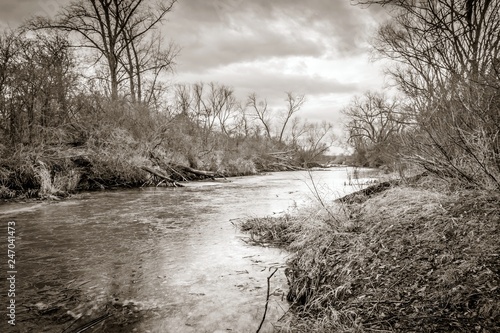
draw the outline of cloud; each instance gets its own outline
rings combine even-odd
[[[283,62],[282,59],[271,59],[265,61],[234,64],[220,68],[211,70],[201,73],[196,72],[192,73],[186,72],[180,73],[178,78],[180,82],[191,83],[202,81],[207,82],[219,82],[234,87],[236,91],[241,94],[256,93],[264,98],[273,99],[282,98],[286,92],[293,92],[298,94],[313,95],[317,95],[328,94],[334,92],[349,92],[358,89],[356,82],[350,82],[346,81],[342,82],[335,78],[322,76],[318,74],[312,74],[307,70],[294,69],[294,65],[289,62]],[[300,60],[295,66],[301,66]]]
[[[211,32],[200,38],[187,44],[181,45],[181,57],[179,61],[185,71],[195,71],[206,70],[213,67],[227,66],[228,64],[262,60],[274,57],[303,56],[321,56],[324,52],[324,46],[304,36],[296,35],[284,36],[279,33],[257,28],[250,32],[242,33],[243,32],[236,33],[231,30],[225,30],[218,28],[212,28]]]
[[[180,1],[166,25],[166,32],[181,45],[182,51],[180,62],[182,70],[195,71],[239,62],[264,59],[268,57],[309,56],[321,56],[342,57],[355,55],[366,51],[366,36],[373,21],[370,19],[369,12],[349,5],[347,1],[314,0],[305,2],[297,0],[277,0],[273,1],[261,0],[252,1],[234,0],[204,1],[200,0]]]
[[[36,15],[47,16],[55,16],[61,7],[69,3],[69,0],[1,0],[0,5],[0,20],[5,25],[15,28],[31,17]]]

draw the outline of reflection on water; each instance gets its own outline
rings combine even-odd
[[[286,291],[286,281],[283,271],[286,254],[277,249],[250,246],[241,240],[242,236],[230,221],[237,219],[270,215],[307,204],[310,193],[311,181],[307,172],[286,172],[251,177],[233,178],[228,182],[192,182],[181,188],[156,188],[86,193],[68,201],[31,204],[5,204],[0,207],[0,217],[3,225],[9,220],[15,220],[17,228],[17,331],[22,332],[70,332],[107,313],[111,316],[86,332],[254,332],[262,319],[266,295],[267,277],[273,267],[280,267],[271,284],[271,298],[265,324],[261,332],[272,331],[272,323],[282,316],[288,308],[283,296]],[[353,191],[352,187],[344,187],[347,175],[346,168],[311,172],[319,192],[336,196]]]

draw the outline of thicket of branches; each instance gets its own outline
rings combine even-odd
[[[423,0],[419,1],[397,0],[367,0],[356,2],[362,4],[378,4],[388,8],[392,18],[380,27],[373,46],[380,56],[393,60],[395,65],[388,68],[389,75],[402,94],[403,104],[398,107],[398,111],[405,114],[403,126],[391,142],[399,142],[400,147],[393,156],[412,162],[439,176],[452,178],[473,186],[500,190],[500,0]],[[355,101],[353,105],[355,113],[349,126],[355,149],[359,151],[359,119],[367,116],[365,107]],[[378,120],[360,128],[363,133],[374,124],[378,131],[384,131]],[[386,111],[386,120],[396,126],[401,123],[398,118],[393,122]],[[352,116],[352,108],[348,108],[347,113]],[[380,146],[378,142],[370,147]]]
[[[354,149],[353,159],[354,163],[363,166],[370,167],[393,166],[397,161],[397,155],[402,146],[399,137],[405,127],[412,124],[412,120],[406,112],[402,111],[402,103],[398,101],[391,101],[385,94],[377,92],[367,92],[363,96],[354,98],[342,111],[348,120],[346,127],[348,135],[348,142]]]
[[[184,135],[190,136],[189,144],[185,144],[183,148],[198,152],[197,157],[189,153],[191,157],[190,164],[199,165],[194,160],[222,149],[227,152],[237,152],[243,158],[254,161],[260,169],[274,168],[283,169],[307,166],[318,161],[318,158],[328,150],[334,141],[333,126],[328,123],[310,123],[300,118],[297,114],[305,101],[305,97],[289,92],[285,94],[284,103],[279,107],[271,107],[265,99],[260,100],[255,93],[250,94],[246,100],[239,100],[236,96],[233,88],[217,83],[212,82],[207,84],[202,82],[193,84],[179,84],[175,86],[173,99],[174,103],[171,107],[171,111],[175,113],[174,121],[190,128]]]

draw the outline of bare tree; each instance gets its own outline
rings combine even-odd
[[[437,174],[455,177],[474,185],[500,189],[500,88],[500,0],[364,0],[358,2],[368,4],[380,4],[391,9],[392,19],[380,28],[374,46],[381,55],[396,61],[399,65],[388,70],[402,92],[411,98],[413,108],[417,114],[418,128],[405,138],[407,148],[406,157],[412,161]]]
[[[111,100],[118,100],[118,95],[121,71],[128,71],[130,80],[137,78],[144,69],[136,69],[143,65],[139,60],[138,47],[145,34],[155,28],[172,9],[177,0],[171,0],[165,3],[160,3],[155,6],[149,6],[147,0],[84,0],[80,1],[74,1],[60,11],[54,20],[38,17],[27,26],[32,29],[57,29],[78,34],[82,39],[82,43],[76,46],[97,50],[98,60],[104,58],[107,65],[111,95]],[[132,80],[130,84],[135,96],[135,85]]]
[[[343,114],[348,117],[349,121],[347,128],[349,135],[348,141],[354,142],[361,142],[364,144],[376,144],[388,141],[394,134],[400,132],[403,125],[409,123],[404,119],[404,115],[398,112],[398,105],[396,101],[389,101],[386,96],[380,93],[368,92],[361,97],[356,96],[347,107],[342,110]]]
[[[232,136],[233,129],[229,126],[235,127],[234,120],[236,116],[236,111],[239,106],[232,89],[221,85],[220,89],[219,96],[223,101],[221,106],[216,113],[219,124],[222,132],[228,136]]]
[[[151,105],[153,101],[159,99],[158,94],[162,92],[162,88],[159,80],[160,74],[167,72],[172,72],[179,49],[174,43],[166,43],[164,39],[159,33],[153,33],[147,38],[142,38],[132,39],[133,33],[130,28],[124,36],[127,41],[126,53],[126,57],[122,57],[121,61],[123,68],[126,73],[125,79],[129,81],[128,88],[132,102],[142,104]]]
[[[271,118],[269,112],[267,101],[265,100],[259,102],[255,93],[253,93],[248,96],[247,105],[254,111],[254,115],[263,126],[267,135],[268,139],[271,139]]]
[[[183,114],[189,117],[189,116],[193,101],[193,97],[191,91],[190,86],[186,84],[177,84],[175,87],[175,97],[174,95],[175,103],[175,108],[179,114]]]
[[[249,112],[246,106],[241,104],[242,103],[237,103],[236,109],[235,122],[235,129],[239,137],[247,138],[251,136],[252,134],[252,128],[253,128],[251,119],[249,117],[248,112]]]
[[[291,123],[290,140],[290,144],[295,147],[298,146],[300,138],[307,132],[308,123],[305,121],[297,117],[293,118]]]
[[[0,120],[1,118],[0,125],[4,137],[9,137],[12,141],[16,140],[15,136],[16,124],[15,114],[11,114],[11,107],[10,107],[12,95],[8,96],[9,94],[10,87],[13,83],[13,77],[12,72],[14,69],[14,63],[18,53],[19,48],[17,35],[12,31],[3,31],[0,37]]]
[[[206,117],[205,117],[207,106],[204,99],[204,83],[200,82],[192,85],[193,100],[192,109],[193,114],[198,126],[205,128],[206,126]]]
[[[335,136],[333,132],[333,125],[328,122],[324,121],[320,123],[305,123],[304,133],[299,140],[299,153],[298,155],[301,162],[306,166],[316,161],[321,156],[329,150],[335,140]]]
[[[5,32],[0,38],[0,120],[4,134],[9,138],[12,143],[35,143],[53,136],[56,128],[65,124],[69,120],[70,110],[69,102],[76,80],[73,57],[69,49],[69,45],[65,37],[58,34],[40,34],[30,37],[18,32]],[[52,130],[46,131],[47,127]]]
[[[400,105],[395,101],[391,101],[383,94],[379,93],[367,92],[361,97],[356,96],[349,105],[344,108],[341,112],[349,119],[346,127],[348,134],[348,141],[362,159],[372,160],[370,164],[377,165],[389,162],[395,157],[389,158],[397,152],[393,150],[397,144],[397,139],[396,134],[400,133],[404,126],[410,124],[410,122],[405,113],[400,112]],[[366,161],[360,161],[363,165]],[[370,156],[365,156],[368,152]]]
[[[271,129],[276,125],[278,134],[276,138],[280,144],[285,141],[285,135],[288,124],[293,117],[301,108],[305,101],[304,95],[295,95],[291,92],[286,92],[286,109],[284,113],[281,117],[274,112],[272,115],[272,110],[268,108],[268,104],[266,100],[258,101],[257,97],[255,93],[249,94],[247,101],[247,106],[251,108],[254,116],[263,126],[268,139],[272,139]],[[278,119],[280,124],[276,124]]]
[[[191,111],[199,126],[205,134],[205,139],[218,127],[221,132],[229,136],[233,130],[229,126],[234,123],[235,112],[238,107],[238,103],[234,95],[233,89],[224,85],[213,82],[208,84],[208,89],[205,89],[206,85],[201,82],[193,85],[190,91],[192,95]]]
[[[360,0],[359,3],[378,4],[389,7],[393,14],[393,19],[381,27],[374,45],[379,53],[404,65],[390,71],[403,91],[413,96],[424,94],[431,99],[439,89],[448,89],[455,80],[479,81],[494,70],[494,64],[500,56],[500,0],[421,0],[417,1],[397,0]]]
[[[217,121],[221,131],[225,134],[229,136],[230,135],[230,131],[228,127],[231,120],[234,116],[234,112],[237,104],[233,89],[224,85],[213,83],[209,83],[210,90],[208,98],[208,110],[210,110],[210,115],[213,119],[211,120],[213,125],[213,122]]]
[[[278,140],[279,142],[283,142],[284,136],[285,131],[290,120],[300,109],[305,102],[305,96],[303,95],[294,96],[292,92],[287,92],[287,99],[286,97],[287,108],[286,112],[284,116]]]

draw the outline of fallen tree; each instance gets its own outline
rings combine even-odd
[[[165,181],[175,187],[183,187],[183,185],[179,184],[163,171],[159,169],[154,169],[150,167],[145,166],[141,166],[141,169],[147,172],[160,179],[161,181],[155,186],[159,186],[163,181]]]
[[[426,172],[410,177],[402,179],[395,179],[378,183],[367,187],[363,189],[347,195],[342,197],[335,200],[335,202],[340,203],[352,204],[353,203],[365,201],[369,197],[381,192],[385,191],[395,186],[413,184],[419,181],[422,177],[428,176],[428,172]]]
[[[216,172],[201,170],[194,169],[190,167],[186,166],[177,165],[173,166],[178,170],[183,170],[181,171],[187,172],[193,174],[197,176],[212,178],[212,179],[216,177],[223,177],[222,175],[218,175]]]

